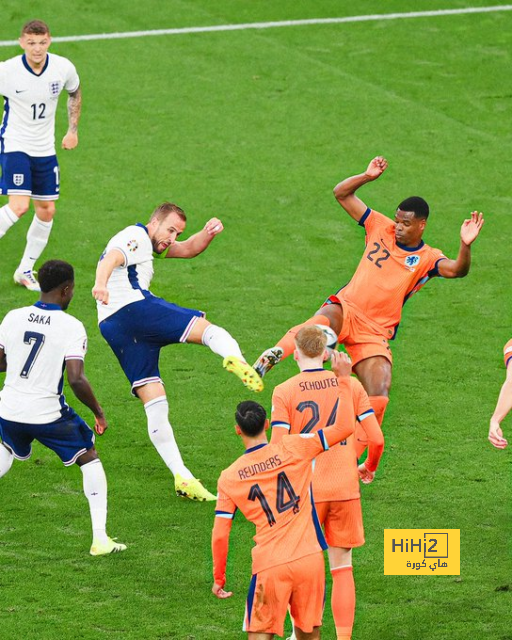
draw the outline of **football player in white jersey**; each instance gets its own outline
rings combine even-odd
[[[94,445],[94,433],[79,415],[68,405],[62,392],[64,369],[67,373],[68,381],[76,397],[95,414],[95,432],[101,436],[107,428],[105,416],[84,373],[84,359],[87,347],[87,337],[83,324],[65,312],[73,296],[74,288],[74,274],[72,266],[65,262],[54,260],[45,263],[40,269],[41,298],[34,305],[14,310],[7,314],[0,325],[0,371],[7,371],[0,401],[0,478],[10,470],[14,459],[27,460],[31,455],[31,443],[36,440],[55,452],[66,466],[77,464],[82,470],[84,492],[89,502],[93,533],[93,541],[90,551],[91,555],[101,555],[125,550],[126,546],[108,537],[106,530],[107,504],[107,483],[104,470]]]
[[[100,259],[92,292],[97,302],[100,331],[116,355],[135,395],[143,402],[146,413],[149,437],[160,455],[175,477],[175,487],[178,495],[196,500],[216,500],[215,496],[208,492],[183,463],[168,416],[169,407],[159,370],[159,356],[161,347],[175,343],[187,343],[203,344],[222,357],[224,367],[237,375],[250,390],[260,391],[264,388],[261,378],[245,360],[237,342],[226,330],[207,321],[204,312],[180,307],[150,293],[149,289],[153,273],[153,253],[166,258],[192,258],[203,252],[223,229],[221,221],[216,218],[209,220],[203,229],[182,242],[175,241],[185,228],[186,216],[182,209],[174,204],[166,202],[155,209],[147,225],[137,224],[126,228],[111,239]]]
[[[32,198],[36,214],[29,228],[25,250],[20,263],[14,274],[14,281],[30,290],[40,291],[34,271],[35,262],[40,256],[48,242],[55,212],[55,202],[59,196],[60,179],[55,147],[55,117],[59,95],[65,89],[68,94],[68,130],[62,141],[63,149],[74,149],[78,143],[78,125],[81,109],[80,81],[74,66],[68,59],[48,52],[51,41],[49,27],[43,22],[34,19],[23,26],[19,42],[25,53],[0,63],[0,93],[4,98],[3,120],[0,129],[0,161],[2,172],[0,180],[0,194],[8,195],[8,203],[0,208],[0,239],[28,210]]]

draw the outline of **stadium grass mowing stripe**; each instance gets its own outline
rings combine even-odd
[[[512,5],[498,5],[485,7],[470,7],[458,9],[447,9],[413,12],[362,15],[336,18],[327,18],[281,21],[206,26],[121,32],[54,37],[52,42],[72,42],[119,39],[202,33],[248,30],[253,29],[258,30],[298,26],[321,25],[326,25],[375,21],[447,16],[512,11]],[[17,40],[0,41],[0,47],[15,46],[19,44]]]

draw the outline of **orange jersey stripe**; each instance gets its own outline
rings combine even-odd
[[[383,335],[389,338],[393,337],[401,318],[403,303],[437,273],[437,262],[445,257],[441,251],[422,243],[415,249],[406,248],[398,244],[395,237],[395,222],[377,211],[368,209],[359,222],[366,230],[366,247],[362,258],[350,282],[338,292],[337,296],[355,306],[367,317],[382,328]]]

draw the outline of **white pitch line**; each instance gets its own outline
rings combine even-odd
[[[430,17],[512,11],[512,5],[495,6],[437,10],[414,12],[364,15],[335,18],[328,18],[265,22],[197,27],[190,27],[152,30],[81,35],[56,37],[52,38],[52,42],[72,42],[134,38],[170,35],[179,35],[196,33],[220,32],[246,30],[258,30],[287,27],[315,25],[354,23],[359,22],[391,20]],[[8,41],[0,41],[0,47],[19,45],[17,39]]]

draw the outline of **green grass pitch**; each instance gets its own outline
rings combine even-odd
[[[474,209],[485,212],[486,224],[474,248],[471,274],[461,281],[433,281],[407,304],[394,353],[395,368],[391,401],[385,422],[386,452],[376,482],[363,490],[367,545],[353,554],[358,597],[354,640],[511,640],[510,451],[495,451],[486,440],[488,424],[504,374],[501,349],[511,335],[510,267],[511,209],[510,150],[511,94],[510,87],[512,12],[58,44],[51,49],[74,60],[82,80],[84,100],[79,149],[61,154],[62,190],[54,231],[44,257],[67,259],[76,266],[77,292],[70,311],[86,324],[90,345],[85,369],[109,417],[110,429],[97,444],[109,481],[109,531],[130,547],[118,557],[89,558],[90,522],[78,468],[66,470],[52,453],[36,445],[31,462],[17,463],[0,484],[0,636],[1,640],[122,639],[232,640],[239,638],[250,571],[251,526],[238,517],[233,529],[227,585],[236,595],[222,602],[211,596],[210,535],[214,506],[177,500],[171,477],[148,440],[142,406],[131,397],[121,370],[98,331],[91,290],[97,259],[109,238],[126,225],[141,220],[164,198],[177,202],[188,212],[190,233],[214,215],[224,220],[225,231],[204,255],[192,261],[156,262],[153,291],[180,304],[206,309],[209,319],[234,333],[250,362],[292,325],[306,318],[351,276],[363,249],[363,233],[333,200],[331,189],[341,178],[364,169],[371,158],[382,153],[391,163],[384,177],[359,192],[368,204],[391,215],[401,198],[422,194],[432,207],[425,240],[455,257],[461,222]],[[484,5],[483,0],[392,0],[380,2],[206,0],[47,2],[6,0],[1,7],[0,40],[13,40],[25,20],[40,16],[60,35],[411,11]],[[176,345],[163,351],[162,370],[170,400],[172,422],[186,463],[213,490],[219,472],[243,451],[232,429],[236,402],[251,397],[207,349]],[[459,528],[461,532],[461,577],[383,576],[383,528]],[[1,240],[0,315],[32,300],[34,296],[13,286],[12,277],[30,220],[26,217]],[[291,359],[270,374],[260,399],[269,410],[272,387],[296,372]],[[66,111],[61,103],[57,125],[58,141],[65,132]],[[323,638],[335,636],[328,603]],[[17,47],[3,47],[1,60],[19,53]],[[87,418],[91,415],[68,393],[68,400]]]

